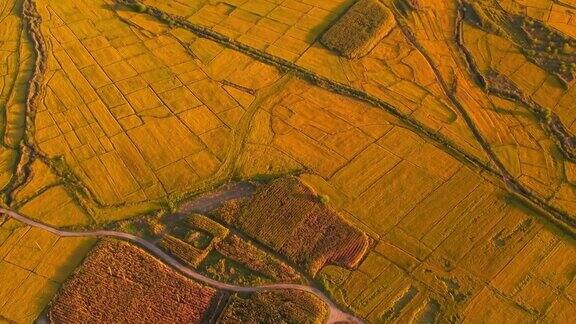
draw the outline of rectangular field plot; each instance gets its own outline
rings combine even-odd
[[[20,323],[30,323],[35,321],[73,270],[78,266],[96,241],[92,239],[76,238],[62,238],[36,228],[31,228],[10,220],[0,225],[0,279],[3,283],[0,287],[0,317],[7,320]]]

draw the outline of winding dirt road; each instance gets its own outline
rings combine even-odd
[[[98,238],[107,237],[129,241],[141,247],[157,257],[166,264],[176,269],[188,277],[213,287],[220,289],[234,292],[249,293],[271,290],[282,289],[293,289],[308,292],[313,294],[319,298],[327,305],[329,312],[327,323],[363,323],[363,321],[341,310],[322,292],[318,289],[313,287],[295,284],[274,284],[251,287],[244,287],[220,282],[205,276],[185,266],[152,243],[134,235],[121,232],[101,230],[80,232],[61,230],[36,221],[11,210],[0,208],[0,213],[32,227],[38,228],[62,237],[94,237]]]

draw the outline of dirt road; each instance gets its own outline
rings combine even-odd
[[[313,294],[325,302],[329,310],[329,316],[326,323],[362,323],[361,320],[341,310],[321,291],[313,287],[295,284],[274,284],[252,287],[244,287],[221,282],[215,280],[207,277],[185,266],[152,243],[131,234],[121,232],[101,230],[80,232],[61,230],[42,223],[38,222],[16,212],[4,208],[0,208],[0,213],[30,226],[38,228],[62,237],[107,237],[125,240],[133,243],[141,247],[158,258],[166,264],[176,269],[188,277],[213,287],[234,292],[242,292],[247,293],[279,289],[294,289],[309,292]]]

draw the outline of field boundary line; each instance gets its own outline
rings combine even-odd
[[[187,267],[152,243],[140,237],[128,233],[106,230],[84,231],[71,231],[58,229],[30,218],[8,209],[0,208],[0,213],[29,226],[40,229],[61,237],[84,237],[101,238],[108,237],[128,241],[144,249],[149,253],[154,255],[164,263],[187,277],[218,289],[241,293],[253,293],[271,290],[279,290],[290,289],[302,291],[313,294],[325,303],[329,312],[327,323],[336,323],[347,321],[350,323],[362,323],[363,321],[346,312],[342,311],[330,298],[317,288],[310,286],[295,284],[270,284],[252,287],[240,286],[221,282],[206,276],[194,270]]]
[[[146,8],[145,13],[163,22],[189,31],[202,38],[208,39],[249,56],[259,61],[276,67],[281,71],[290,71],[300,78],[309,82],[314,85],[332,92],[359,100],[384,110],[406,124],[412,130],[425,136],[455,158],[500,179],[509,193],[543,214],[548,219],[570,235],[576,238],[576,219],[565,211],[551,205],[525,188],[515,180],[511,176],[498,159],[493,159],[495,155],[491,148],[485,148],[485,141],[473,124],[465,111],[462,116],[476,139],[491,161],[496,164],[496,169],[467,152],[444,136],[413,119],[403,114],[381,99],[360,90],[317,74],[310,70],[284,59],[254,48],[210,29],[190,22],[180,16],[170,14],[152,6],[147,6],[136,0],[114,0],[119,4],[131,7],[140,5]],[[449,90],[448,95],[452,95]]]

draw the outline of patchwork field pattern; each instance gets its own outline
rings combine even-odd
[[[363,233],[349,224],[337,214],[322,204],[311,190],[303,185],[295,178],[287,178],[274,181],[268,185],[260,187],[254,195],[251,200],[246,201],[246,205],[235,211],[231,211],[232,217],[225,220],[230,224],[257,241],[273,250],[289,261],[313,276],[328,263],[349,268],[355,267],[365,254],[369,244],[368,237]]]
[[[48,313],[49,320],[57,322],[70,323],[81,321],[133,321],[135,315],[147,321],[161,321],[199,323],[216,319],[220,323],[289,321],[293,322],[322,323],[327,311],[323,303],[310,293],[288,290],[229,295],[201,285],[171,270],[138,248],[123,242],[106,240],[99,243],[86,259],[84,263],[51,303]]]
[[[96,240],[83,238],[62,238],[42,230],[30,227],[14,221],[5,219],[0,222],[0,279],[3,284],[0,287],[0,318],[13,322],[24,323],[30,323],[36,320],[70,273],[79,265],[86,254],[94,244]]]
[[[294,61],[312,45],[316,38],[348,8],[355,1],[349,0],[323,0],[317,1],[301,0],[279,1],[258,0],[254,1],[206,1],[190,1],[189,7],[200,8],[192,13],[189,9],[182,9],[180,5],[171,6],[160,1],[151,1],[149,5],[157,5],[167,13],[183,16],[189,22],[209,28],[233,39],[287,60]]]
[[[573,0],[357,0],[3,0],[0,9],[0,207],[41,223],[22,223],[0,213],[0,322],[31,323],[39,319],[52,322],[119,321],[236,323],[241,322],[331,322],[343,314],[371,323],[524,322],[571,323],[576,317],[576,4]],[[137,236],[175,258],[173,262],[127,242],[81,236],[121,232]],[[45,229],[62,229],[79,237],[60,237]],[[186,279],[183,267],[201,276]]]

